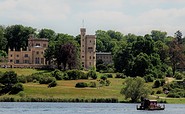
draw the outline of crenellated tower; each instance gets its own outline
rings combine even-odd
[[[95,35],[86,35],[86,30],[85,28],[81,28],[80,30],[81,34],[81,57],[82,67],[86,68],[84,69],[89,69],[89,68],[97,66],[96,65],[96,39]]]

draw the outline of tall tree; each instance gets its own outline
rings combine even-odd
[[[156,41],[160,40],[164,42],[165,38],[166,38],[167,32],[163,32],[156,30],[152,30],[151,32],[151,36],[154,41]]]
[[[80,61],[79,46],[79,44],[75,40],[73,36],[66,34],[60,34],[62,33],[58,34],[57,33],[55,41],[50,41],[48,49],[46,49],[46,53],[45,55],[46,59],[51,61],[52,60],[56,60],[55,62],[57,63],[58,69],[61,69],[62,67],[62,65],[65,71],[67,66],[70,69],[74,68],[78,68],[80,65],[79,66]]]
[[[179,29],[175,34],[175,38],[177,39],[178,43],[180,43],[181,45],[182,41],[182,33]]]
[[[34,29],[31,27],[25,27],[21,25],[11,25],[13,26],[8,26],[5,30],[5,37],[6,37],[8,42],[7,49],[8,51],[8,48],[12,48],[10,49],[16,48],[14,49],[19,50],[21,48],[26,49],[28,41],[28,36],[31,34],[35,34],[33,33],[37,30],[35,29]]]
[[[7,40],[4,36],[4,29],[2,28],[0,28],[0,50],[5,50],[7,45]]]
[[[147,96],[149,93],[150,92],[148,88],[147,87],[146,85],[145,87],[145,80],[143,78],[137,77],[135,78],[126,78],[125,82],[124,83],[125,87],[124,85],[124,88],[122,88],[120,93],[124,95],[125,95],[125,99],[131,98],[131,102],[136,102],[142,97],[147,97]]]
[[[53,30],[49,29],[41,29],[41,30],[38,35],[40,39],[41,38],[46,38],[50,40],[48,41],[55,40],[56,34]]]
[[[77,46],[75,46],[75,44],[71,42],[67,42],[67,43],[61,45],[59,51],[59,58],[62,64],[63,64],[64,70],[66,70],[66,66],[68,65],[69,69],[76,68],[79,62],[79,57],[77,56],[79,56],[77,48]]]
[[[183,51],[183,48],[182,44],[179,44],[177,39],[175,39],[170,43],[169,48],[170,46],[169,51],[170,59],[172,67],[173,74],[174,76],[177,68],[177,66],[184,66],[185,65],[184,61],[185,59]]]

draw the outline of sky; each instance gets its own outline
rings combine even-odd
[[[113,30],[118,31],[124,34],[132,33],[137,35],[141,35],[150,34],[152,30],[158,30],[167,32],[169,35],[173,36],[176,31],[179,30],[185,35],[185,0],[0,0],[0,25],[9,26],[19,24],[26,26],[30,26],[39,30],[45,28],[54,30],[57,33],[64,33],[76,36],[80,33],[80,28],[85,27],[88,34],[95,34],[95,30]]]

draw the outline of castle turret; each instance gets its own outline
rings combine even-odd
[[[86,35],[86,29],[84,28],[82,28],[80,29],[81,33],[81,55],[82,67],[86,68],[87,69],[91,67],[95,67],[96,65],[96,50],[95,52],[96,48],[96,39],[95,35]]]

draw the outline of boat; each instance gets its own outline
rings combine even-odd
[[[137,108],[136,106],[137,110],[164,110],[165,109],[165,105],[161,106],[163,105],[158,105],[157,102],[157,100],[151,100],[145,99],[141,101],[141,105],[139,107],[137,104]]]

